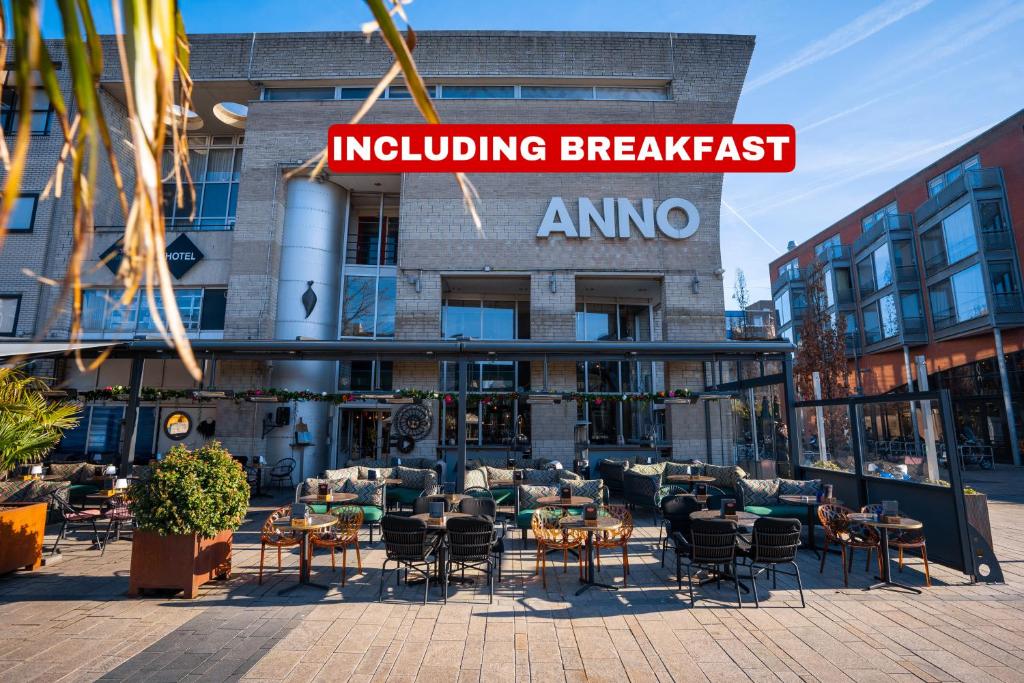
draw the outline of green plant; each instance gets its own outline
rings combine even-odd
[[[828,460],[818,460],[811,463],[809,467],[819,469],[835,471],[842,471],[842,467],[834,461]]]
[[[44,394],[49,388],[43,380],[10,368],[0,368],[0,473],[12,470],[20,465],[41,460],[59,441],[64,431],[76,427],[81,407],[77,404],[65,401],[49,401]]]
[[[149,479],[135,482],[129,488],[128,495],[138,528],[164,535],[197,535],[204,538],[212,538],[221,531],[238,528],[244,520],[250,492],[244,471],[241,466],[219,442],[213,441],[191,452],[182,445],[173,447],[163,460],[156,463]]]
[[[964,486],[963,491],[964,495],[980,495],[980,492],[972,487],[968,486]]]

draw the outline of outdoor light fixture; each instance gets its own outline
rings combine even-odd
[[[34,477],[41,477],[43,473],[43,469],[41,464],[35,464],[30,467],[30,475]]]
[[[104,470],[104,475],[109,476],[116,475],[117,471],[115,465],[108,465]]]
[[[698,276],[695,274],[691,281],[691,289],[694,294],[699,294],[701,287],[701,282]]]
[[[125,478],[118,478],[114,484],[114,489],[119,490],[128,489],[128,480]]]
[[[96,463],[100,463],[102,460],[102,455],[99,453],[95,453],[92,458],[93,462]]]
[[[406,281],[410,284],[414,286],[415,291],[417,294],[421,293],[422,289],[421,279],[422,271],[418,271],[415,275],[407,271],[405,273]]]

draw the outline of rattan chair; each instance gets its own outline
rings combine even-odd
[[[396,586],[401,578],[401,569],[406,569],[406,579],[410,570],[422,576],[424,580],[424,605],[428,601],[432,565],[436,563],[436,555],[440,542],[440,536],[429,532],[424,520],[395,515],[387,515],[382,519],[381,526],[386,556],[381,568],[381,573],[378,600],[383,601],[384,584],[388,571],[396,573]],[[395,567],[388,569],[388,563],[393,563]]]
[[[567,573],[568,559],[569,550],[577,551],[580,578],[583,579],[583,554],[582,549],[585,542],[585,533],[579,530],[562,528],[559,522],[565,516],[561,509],[553,507],[542,507],[534,510],[531,522],[531,527],[537,544],[535,568],[535,574],[542,572],[542,584],[546,589],[546,558],[549,551],[563,551],[563,571]]]
[[[784,575],[794,576],[797,582],[802,608],[805,604],[800,572],[796,559],[797,552],[801,542],[801,523],[798,519],[763,517],[755,521],[749,544],[740,543],[737,550],[738,555],[745,560],[748,567],[755,603],[759,607],[756,578],[767,571],[771,573],[773,590],[777,587],[778,564],[789,564],[793,566],[793,572],[782,571]]]
[[[889,543],[890,547],[895,547],[898,551],[898,561],[899,571],[903,571],[904,561],[904,550],[919,550],[923,561],[926,583],[926,587],[931,587],[929,565],[927,555],[926,540],[922,530],[904,531],[894,535],[890,535]],[[876,514],[881,514],[883,507],[880,503],[863,506],[861,512]],[[883,563],[889,558],[882,558]]]
[[[605,508],[607,514],[618,519],[622,525],[616,529],[604,530],[594,536],[594,547],[596,555],[597,571],[601,570],[601,550],[620,548],[622,552],[623,574],[623,586],[627,583],[629,572],[629,562],[628,545],[634,529],[633,515],[625,505],[614,505]]]
[[[866,572],[870,567],[871,552],[876,552],[878,560],[879,574],[882,575],[882,561],[879,535],[874,529],[860,524],[850,522],[847,516],[852,510],[844,506],[832,504],[823,504],[818,507],[818,516],[824,532],[824,544],[821,555],[819,574],[823,572],[830,542],[840,546],[842,555],[844,586],[849,587],[848,577],[853,563],[853,550],[863,549],[867,552],[866,565]]]
[[[336,550],[341,547],[342,553],[342,567],[341,586],[345,585],[347,569],[347,550],[348,546],[354,546],[357,560],[357,567],[360,574],[362,570],[359,542],[359,533],[364,517],[362,508],[357,506],[345,506],[333,510],[332,514],[338,518],[338,524],[322,532],[310,535],[309,562],[311,566],[315,548],[330,548],[332,571],[336,569]]]
[[[496,539],[493,522],[483,517],[457,517],[447,520],[447,542],[446,565],[443,574],[444,581],[443,590],[445,604],[447,600],[449,578],[454,569],[459,569],[464,577],[466,568],[482,570],[486,575],[489,587],[489,602],[493,603],[495,565],[493,547]]]
[[[290,527],[278,526],[277,522],[282,519],[290,519],[291,513],[291,505],[286,505],[272,512],[265,522],[261,530],[261,547],[258,584],[262,584],[265,550],[267,546],[277,547],[278,571],[282,569],[282,548],[300,546],[302,536],[292,531]]]
[[[677,555],[677,558],[686,560],[691,608],[696,603],[693,588],[693,568],[708,570],[718,576],[716,584],[720,587],[721,579],[726,578],[735,584],[738,607],[742,607],[739,582],[736,573],[736,524],[733,520],[719,519],[698,519],[692,521],[690,551],[688,556]]]

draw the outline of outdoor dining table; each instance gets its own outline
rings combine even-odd
[[[817,522],[817,509],[822,504],[843,504],[835,498],[819,500],[816,496],[810,495],[780,495],[779,500],[788,504],[805,506],[807,510],[807,517],[806,521],[808,532],[808,539],[807,548],[815,553],[820,560],[820,552],[816,544],[816,540],[814,532],[814,527]]]
[[[681,484],[689,484],[689,490],[692,492],[696,484],[704,483],[705,484],[710,483],[715,481],[715,477],[705,475],[683,474],[679,474],[675,475],[669,475],[665,477],[667,482]]]
[[[890,533],[894,531],[909,531],[923,528],[923,523],[912,518],[900,516],[895,521],[883,521],[879,519],[872,513],[850,513],[846,515],[849,521],[854,522],[878,529],[881,541],[881,552],[884,560],[881,564],[882,572],[878,582],[870,586],[865,590],[870,590],[882,588],[900,588],[918,594],[922,593],[921,589],[893,580],[891,573],[891,563],[889,551]]]
[[[280,590],[277,594],[282,595],[302,586],[315,586],[326,590],[331,587],[323,584],[312,582],[310,577],[309,546],[310,533],[322,531],[339,523],[336,516],[328,514],[311,514],[307,523],[304,519],[291,519],[289,525],[292,530],[301,533],[302,539],[300,545],[300,561],[299,582]]]
[[[346,492],[333,492],[327,496],[316,494],[301,496],[299,502],[310,504],[322,504],[327,505],[328,509],[338,506],[343,506],[357,499],[358,495],[354,493]]]
[[[745,529],[752,529],[759,516],[755,514],[739,510],[732,516],[725,517],[720,510],[703,510],[690,513],[690,520],[704,519],[705,520],[725,520],[735,522],[738,528]],[[744,593],[749,592],[749,587],[740,580],[738,576],[734,576],[729,572],[721,572],[720,577],[736,583]],[[710,577],[700,581],[700,585],[704,585],[718,579],[714,577]]]
[[[598,516],[596,520],[587,521],[581,516],[566,516],[559,520],[560,526],[565,529],[582,530],[587,531],[587,566],[585,578],[581,587],[576,592],[576,596],[581,594],[592,587],[596,587],[611,590],[618,590],[618,587],[611,584],[597,582],[595,578],[595,568],[593,548],[595,532],[616,530],[622,526],[621,520],[611,515]]]
[[[536,499],[537,503],[544,506],[557,507],[562,508],[563,512],[563,516],[568,516],[569,508],[580,507],[593,503],[595,499],[582,496],[572,496],[568,498],[564,498],[556,495],[557,496],[547,496]]]
[[[411,518],[422,520],[426,523],[428,529],[437,533],[443,535],[447,532],[447,523],[449,519],[460,517],[470,517],[471,515],[467,513],[455,512],[446,512],[442,518],[434,518],[428,513],[413,514]],[[446,555],[447,549],[446,544],[443,542],[438,545],[438,564],[443,568],[446,564]],[[416,585],[423,582],[425,579],[413,579],[407,581],[407,585]],[[456,583],[470,584],[474,582],[472,579],[455,579]],[[441,578],[438,576],[433,578]]]

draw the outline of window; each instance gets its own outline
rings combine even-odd
[[[647,443],[656,430],[656,418],[653,405],[608,400],[600,402],[581,402],[578,406],[578,418],[590,422],[590,439],[594,444],[616,445]],[[646,304],[603,303],[583,300],[577,302],[577,340],[584,341],[622,340],[651,341],[652,308]],[[635,361],[577,361],[577,388],[580,392],[613,394],[651,391],[655,391],[655,378],[661,376],[660,367],[656,370],[656,363]]]
[[[241,141],[230,136],[216,137],[212,141],[205,136],[194,136],[189,138],[189,170],[193,183],[195,198],[193,203],[187,187],[182,187],[182,207],[177,206],[176,187],[172,173],[173,158],[171,150],[165,150],[163,163],[164,183],[164,213],[168,228],[172,230],[232,230],[235,223],[242,152]]]
[[[17,196],[14,202],[9,221],[8,230],[11,232],[32,232],[38,203],[38,194],[34,193],[25,193]]]
[[[399,199],[397,195],[378,193],[353,193],[351,197],[351,216],[347,232],[343,276],[342,324],[341,335],[345,337],[393,337],[395,329],[395,312],[397,284],[397,251],[400,219],[398,215]]]
[[[593,87],[568,86],[527,86],[521,86],[521,99],[573,100],[585,100],[594,99],[594,91]]]
[[[827,307],[832,309],[836,304],[836,300],[835,285],[833,277],[833,270],[830,266],[823,269],[822,274],[824,281],[824,287],[826,295]]]
[[[988,307],[984,280],[980,263],[976,264],[955,274],[948,279],[930,288],[929,296],[932,312],[933,324],[938,329],[967,321],[988,314]]]
[[[669,86],[635,86],[549,85],[519,85],[503,83],[488,84],[446,84],[425,86],[431,97],[442,99],[515,99],[637,101],[667,101],[672,98]],[[364,100],[372,90],[370,86],[264,87],[262,99],[273,101],[331,100]],[[381,94],[381,99],[388,100],[410,99],[410,94],[406,86],[390,86]]]
[[[921,333],[925,331],[924,316],[920,294],[917,292],[903,293],[900,298],[900,303],[903,325],[906,332],[911,333]]]
[[[48,135],[52,118],[53,108],[46,92],[40,80],[38,72],[32,72],[32,99],[30,115],[31,119],[31,134],[36,135]],[[2,94],[0,101],[0,120],[5,134],[10,135],[16,133],[19,125],[19,102],[16,87],[16,73],[12,70],[7,70],[4,75]]]
[[[839,234],[835,234],[815,246],[815,255],[820,257],[823,256],[827,258],[836,253],[835,248],[841,245]]]
[[[992,285],[992,291],[1001,294],[1017,293],[1016,279],[1012,261],[998,261],[989,264],[989,272]]]
[[[784,326],[791,322],[792,318],[792,314],[790,296],[788,292],[784,292],[775,299],[776,318],[780,327]]]
[[[407,88],[403,86],[391,86],[387,89],[385,99],[411,99],[411,94]],[[436,86],[428,85],[424,88],[430,97],[436,97]]]
[[[980,168],[980,159],[978,155],[974,155],[968,159],[954,166],[943,173],[931,179],[927,185],[928,193],[930,197],[935,195],[943,189],[948,186],[965,172],[972,169]]]
[[[881,298],[878,303],[880,310],[882,332],[883,338],[891,338],[899,333],[899,320],[894,296],[890,294]]]
[[[977,253],[978,247],[971,205],[966,204],[921,235],[921,242],[926,272],[930,275],[946,267]]]
[[[156,334],[158,330],[144,293],[138,292],[129,304],[121,304],[122,289],[88,289],[83,292],[82,328],[84,333],[94,337],[115,337]],[[187,333],[191,335],[223,330],[226,305],[226,289],[175,289],[175,298]],[[159,315],[163,316],[162,294],[158,291],[154,293]]]
[[[399,218],[395,216],[385,217],[383,224],[379,215],[358,215],[355,228],[349,232],[346,254],[346,262],[351,264],[382,265],[394,266],[397,262],[397,249],[399,225]]]
[[[897,213],[897,203],[894,201],[882,208],[862,218],[862,231],[866,232],[878,222],[887,216],[895,216]]]
[[[515,97],[515,86],[487,85],[442,85],[440,98],[445,99],[511,99]]]
[[[1006,231],[1007,227],[1003,219],[1000,200],[978,201],[978,207],[980,223],[980,227],[983,233],[990,232],[1001,232]]]
[[[310,87],[308,88],[265,88],[264,93],[264,99],[281,101],[290,100],[332,100],[335,96],[335,87]],[[366,90],[368,95],[369,89]]]
[[[393,389],[393,363],[389,361],[353,361],[340,363],[339,384],[339,389],[343,391],[368,391],[379,390],[388,391]]]
[[[799,271],[799,258],[795,258],[790,261],[778,267],[778,274],[781,276],[787,273],[794,273]]]
[[[873,251],[872,256],[874,267],[874,276],[876,288],[881,289],[893,283],[890,253],[887,244],[884,244]]]
[[[529,439],[529,409],[524,397],[512,397],[511,392],[524,392],[530,388],[530,368],[528,362],[506,361],[470,362],[467,367],[467,440],[475,445],[505,445]],[[499,300],[480,298],[444,299],[442,310],[442,337],[449,339],[462,336],[476,339],[505,340],[529,338],[529,300]],[[457,443],[457,403],[442,406],[445,444]],[[458,363],[444,362],[441,366],[441,388],[447,392],[457,392],[459,383]]]
[[[605,87],[597,86],[595,90],[596,99],[601,100],[653,101],[663,101],[671,99],[668,87]]]
[[[0,336],[15,336],[17,332],[17,324],[20,310],[21,294],[16,295],[0,295]]]

